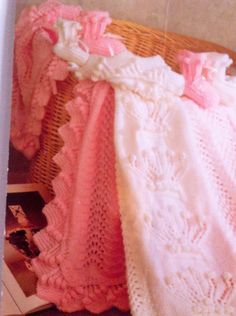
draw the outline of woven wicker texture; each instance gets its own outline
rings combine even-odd
[[[138,55],[147,57],[158,54],[162,56],[165,60],[174,70],[178,71],[178,66],[176,62],[176,54],[181,49],[187,49],[198,52],[214,51],[228,54],[234,61],[234,66],[236,62],[236,53],[230,50],[216,44],[173,33],[169,33],[149,28],[130,22],[117,20],[113,20],[113,23],[108,27],[108,31],[121,36],[128,49]],[[68,121],[69,117],[66,112],[64,106],[72,97],[72,91],[74,86],[78,81],[71,75],[63,82],[58,82],[58,94],[52,97],[46,111],[46,115],[43,121],[40,150],[36,156],[32,161],[30,169],[29,181],[44,183],[53,195],[51,182],[59,172],[57,165],[53,162],[52,158],[59,150],[63,144],[58,132],[58,128],[63,125]]]

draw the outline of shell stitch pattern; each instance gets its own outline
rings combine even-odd
[[[124,67],[122,75],[116,80],[110,71],[108,62],[103,60],[102,66],[95,66],[95,81],[100,80],[104,77],[112,82],[116,92],[117,107],[116,111],[115,136],[117,156],[117,173],[122,224],[122,229],[125,247],[128,285],[132,314],[138,316],[147,313],[151,315],[173,315],[176,307],[176,315],[215,315],[215,313],[226,316],[234,314],[234,277],[229,273],[235,273],[229,261],[227,267],[232,271],[226,273],[217,263],[219,250],[209,255],[213,234],[229,246],[227,238],[222,238],[222,231],[226,226],[218,221],[218,215],[212,213],[216,206],[219,212],[224,209],[223,205],[209,200],[199,204],[194,197],[192,205],[186,195],[188,191],[188,179],[186,175],[193,177],[192,182],[201,195],[210,188],[205,183],[206,174],[200,186],[199,176],[195,168],[201,173],[205,168],[200,162],[201,154],[198,150],[198,145],[189,143],[188,132],[192,135],[197,131],[201,132],[206,147],[210,140],[203,135],[211,135],[200,126],[192,127],[189,112],[199,122],[204,121],[197,116],[196,111],[205,118],[205,125],[215,131],[215,127],[211,124],[207,113],[193,104],[167,93],[165,100],[161,98],[155,99],[156,94],[151,95],[143,82],[134,84],[132,81],[136,68],[127,74]],[[168,269],[177,275],[184,275],[188,264],[192,270],[195,265],[199,267],[193,277],[186,272],[186,284],[176,283],[175,290],[169,292],[169,285],[165,280],[163,271],[169,272]],[[223,151],[218,151],[230,162],[230,154],[235,158],[235,153],[231,138],[226,140],[221,137],[219,143]],[[225,195],[225,200],[232,201],[233,197],[229,197],[229,192],[235,188],[234,184],[229,182],[229,189],[222,185],[221,193]],[[209,279],[205,277],[209,267],[217,267],[219,277]],[[188,152],[178,152],[172,124],[174,124],[178,133],[180,148],[185,148]],[[171,103],[175,115],[168,115],[168,108]],[[190,163],[190,172],[183,173],[183,167]],[[228,168],[235,173],[234,164],[232,160]],[[194,160],[196,164],[193,169],[191,159],[196,150]],[[228,134],[232,136],[232,127],[230,122]],[[158,107],[154,115],[152,110],[154,106]],[[232,182],[232,173],[228,172],[229,178]],[[183,298],[178,298],[183,289]],[[154,105],[150,99],[150,95],[155,101]],[[227,125],[223,119],[222,128]],[[222,167],[222,172],[226,172],[227,168]],[[154,127],[161,122],[163,126]],[[165,107],[165,111],[161,111],[160,107]],[[221,135],[226,135],[228,131],[224,131]],[[148,87],[148,77],[145,83]],[[198,278],[202,285],[198,285]],[[214,217],[209,221],[210,215]],[[162,122],[161,115],[165,118]],[[145,192],[145,197],[140,192]],[[189,106],[188,111],[184,108]],[[211,109],[208,114],[212,115]],[[214,140],[218,139],[215,134]],[[155,261],[156,256],[159,260]]]
[[[162,285],[167,288],[163,290],[163,301],[168,296],[171,302],[174,296],[173,310],[176,308],[176,315],[182,315],[186,313],[196,316],[217,315],[234,315],[235,310],[231,302],[234,296],[235,281],[230,273],[225,273],[218,278],[207,278],[203,272],[209,264],[207,254],[202,248],[208,238],[208,234],[212,229],[204,215],[204,210],[188,210],[183,199],[181,184],[183,177],[183,168],[186,164],[185,160],[181,161],[165,142],[158,142],[159,146],[148,151],[141,150],[136,154],[119,160],[118,171],[118,177],[123,180],[119,184],[122,220],[122,226],[125,246],[130,300],[133,315],[142,315],[143,311],[148,311],[148,315],[169,315],[174,312],[160,300],[153,293],[150,287],[151,279],[147,280],[143,277],[153,273],[144,271],[140,267],[150,264],[149,270],[153,261],[150,257],[153,252],[168,258],[167,252],[176,263],[177,280],[166,277],[167,282]],[[143,179],[147,200],[155,201],[152,207],[144,206],[137,196],[136,198],[137,205],[128,204],[125,200],[125,190],[130,191],[129,185],[139,179]],[[200,269],[192,274],[179,269],[178,263],[182,261],[184,256],[193,260],[194,256],[200,264]],[[156,140],[169,136],[170,130],[166,133],[156,133]],[[120,151],[119,143],[122,136],[121,130],[116,134],[117,140],[116,148]],[[161,276],[157,276],[155,286],[164,281]],[[138,247],[139,256],[131,249]],[[226,199],[228,190],[221,190],[225,195]],[[120,103],[121,113],[126,114]],[[144,297],[141,289],[145,289],[146,294]],[[141,249],[149,243],[149,248]],[[202,130],[204,135],[204,130],[197,126],[197,130]],[[145,258],[142,265],[142,261],[141,257]],[[142,105],[136,102],[132,104]],[[144,125],[138,124],[144,129]],[[152,270],[155,271],[155,263]],[[123,170],[128,174],[124,175]],[[186,278],[181,277],[182,273]],[[129,195],[133,194],[131,190]],[[152,277],[155,278],[155,272]]]
[[[115,207],[116,191],[114,191],[115,180],[112,168],[114,169],[114,149],[112,143],[112,132],[114,109],[112,100],[113,96],[111,89],[106,83],[107,93],[98,121],[101,128],[97,130],[94,140],[99,136],[98,141],[94,147],[97,164],[93,164],[95,173],[94,184],[89,184],[93,191],[90,201],[85,199],[90,205],[89,218],[83,211],[82,204],[76,216],[81,221],[85,220],[87,230],[78,229],[77,234],[81,241],[77,246],[79,250],[75,266],[71,263],[67,235],[69,230],[71,234],[69,209],[73,207],[72,202],[75,196],[83,198],[86,196],[78,195],[72,185],[75,181],[76,165],[80,166],[79,162],[83,154],[84,139],[88,136],[88,123],[92,118],[92,106],[96,108],[91,98],[96,94],[93,89],[102,90],[103,84],[95,84],[89,81],[79,82],[75,89],[75,98],[65,106],[71,117],[70,122],[60,129],[60,134],[65,142],[63,148],[55,157],[55,161],[61,169],[60,175],[52,182],[56,198],[45,207],[44,212],[48,220],[48,226],[35,235],[35,240],[40,249],[41,253],[39,257],[33,260],[33,266],[39,278],[38,287],[38,296],[53,302],[61,309],[68,312],[85,309],[98,313],[115,306],[123,310],[128,310],[128,301],[126,285],[123,244],[117,208],[110,208],[110,204]],[[68,275],[73,276],[73,280],[68,279]],[[65,269],[64,261],[68,263]],[[89,156],[85,155],[88,161]]]
[[[170,277],[166,278],[166,284],[170,294],[174,294],[181,302],[179,303],[188,308],[190,308],[189,313],[194,316],[213,316],[217,315],[224,316],[233,316],[235,311],[234,307],[230,305],[229,301],[235,293],[235,281],[230,273],[225,273],[221,275],[217,275],[213,272],[209,272],[204,274],[199,273],[197,270],[189,268],[189,269],[181,273],[179,273]]]

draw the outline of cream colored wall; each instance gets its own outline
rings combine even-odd
[[[80,4],[83,8],[95,10],[96,9],[109,11],[112,17],[134,21],[149,26],[164,29],[175,32],[193,36],[221,44],[236,51],[236,0],[68,0],[63,2]],[[18,13],[24,5],[32,2],[36,3],[43,2],[39,0],[34,1],[30,0],[16,0]]]

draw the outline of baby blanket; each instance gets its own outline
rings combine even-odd
[[[55,30],[54,25],[58,19],[67,19],[69,26],[73,25],[73,21],[79,21],[81,25],[74,34],[77,38],[77,42],[81,38],[85,44],[88,51],[95,54],[108,56],[120,52],[126,48],[122,43],[111,35],[104,33],[107,25],[112,22],[107,12],[85,11],[80,8],[80,6],[65,5],[56,0],[49,0],[36,7],[26,7],[22,12],[17,22],[15,33],[14,68],[11,125],[11,141],[14,147],[22,152],[29,160],[35,155],[40,146],[39,137],[41,135],[42,123],[47,105],[51,96],[57,93],[57,87],[56,82],[59,80],[65,80],[68,74],[68,64],[53,53],[53,46],[57,40],[58,36]],[[70,30],[63,34],[63,39],[67,41],[72,37]]]
[[[216,87],[219,82],[223,90],[219,91],[219,101],[208,110],[204,110],[191,100],[182,97],[185,83],[182,76],[172,72],[160,56],[141,58],[126,51],[116,56],[107,58],[91,55],[85,64],[74,67],[76,75],[84,79],[90,78],[96,82],[103,80],[109,81],[115,90],[115,137],[119,199],[127,269],[127,277],[132,315],[137,316],[147,316],[234,315],[236,311],[235,284],[236,272],[235,237],[236,185],[236,110],[234,101],[226,104],[222,93],[232,86],[233,80],[221,77],[212,82]]]
[[[124,252],[121,231],[115,179],[114,158],[113,129],[114,103],[113,90],[106,82],[95,84],[88,81],[78,82],[73,99],[67,106],[71,119],[70,123],[60,129],[60,134],[65,144],[54,160],[62,170],[53,183],[56,198],[44,208],[44,212],[48,221],[47,227],[34,237],[41,252],[39,257],[32,262],[35,271],[39,278],[37,292],[39,296],[56,304],[59,308],[69,312],[84,309],[98,313],[115,306],[124,310],[129,309],[126,284]],[[113,55],[125,49],[124,45],[112,35],[104,33],[107,24],[112,22],[107,12],[83,12],[80,7],[63,5],[56,1],[49,1],[39,6],[24,10],[16,26],[15,69],[12,120],[12,141],[14,146],[30,158],[35,154],[39,146],[39,138],[45,110],[51,95],[56,92],[56,80],[64,80],[68,74],[68,64],[55,55],[53,51],[53,44],[62,42],[71,43],[71,39],[81,42],[81,36],[86,47],[86,51],[100,55]],[[59,30],[62,22],[68,27],[58,34],[52,24],[56,22]],[[80,24],[74,24],[74,20],[80,20]]]
[[[39,279],[37,288],[37,292],[40,297],[54,303],[61,309],[68,312],[87,309],[95,313],[99,313],[114,306],[124,310],[129,308],[126,284],[124,250],[121,229],[115,175],[115,159],[113,133],[114,117],[114,92],[108,83],[104,82],[93,83],[89,80],[80,82],[75,88],[74,99],[65,106],[71,117],[70,122],[59,130],[65,145],[55,157],[55,161],[61,169],[61,174],[52,182],[56,198],[43,209],[48,221],[48,226],[35,235],[35,240],[41,252],[39,256],[32,261],[33,267]]]

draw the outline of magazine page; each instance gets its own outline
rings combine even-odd
[[[6,224],[5,231],[4,254],[3,279],[5,286],[21,312],[26,313],[48,306],[49,304],[36,296],[36,289],[37,279],[35,274],[33,273],[30,261],[39,254],[39,251],[33,240],[34,234],[47,225],[45,217],[42,213],[42,210],[47,200],[49,202],[50,196],[41,184],[19,184],[17,185],[8,185],[7,189],[6,212]]]
[[[13,316],[13,309],[18,311],[18,315],[23,315],[35,312],[41,310],[49,308],[51,304],[38,298],[35,294],[35,280],[32,285],[25,283],[31,281],[26,273],[24,275],[21,273],[23,276],[21,283],[15,277],[15,276],[5,263],[3,265],[3,281],[6,292],[7,293],[3,293],[3,306],[4,316]],[[26,288],[31,287],[31,293],[27,294]],[[14,304],[12,307],[8,305],[10,302]]]
[[[2,308],[2,312],[4,316],[6,315],[11,316],[22,315],[22,313],[19,309],[17,305],[6,287],[3,282],[2,286],[3,288],[3,301],[2,299],[3,304]]]
[[[53,316],[76,312],[103,315],[155,316],[236,315],[236,39],[236,0],[208,0],[200,1],[178,0],[100,0],[16,0],[14,40],[14,56],[10,57],[11,46],[7,35],[5,58],[8,65],[12,62],[11,86],[0,72],[0,100],[10,86],[12,93],[12,99],[5,95],[11,112],[0,115],[0,122],[4,116],[3,125],[10,121],[10,136],[0,136],[9,154],[7,185],[4,195],[5,233],[4,237],[3,282],[7,292],[6,299],[23,314],[53,305]],[[0,164],[6,156],[0,146]]]

